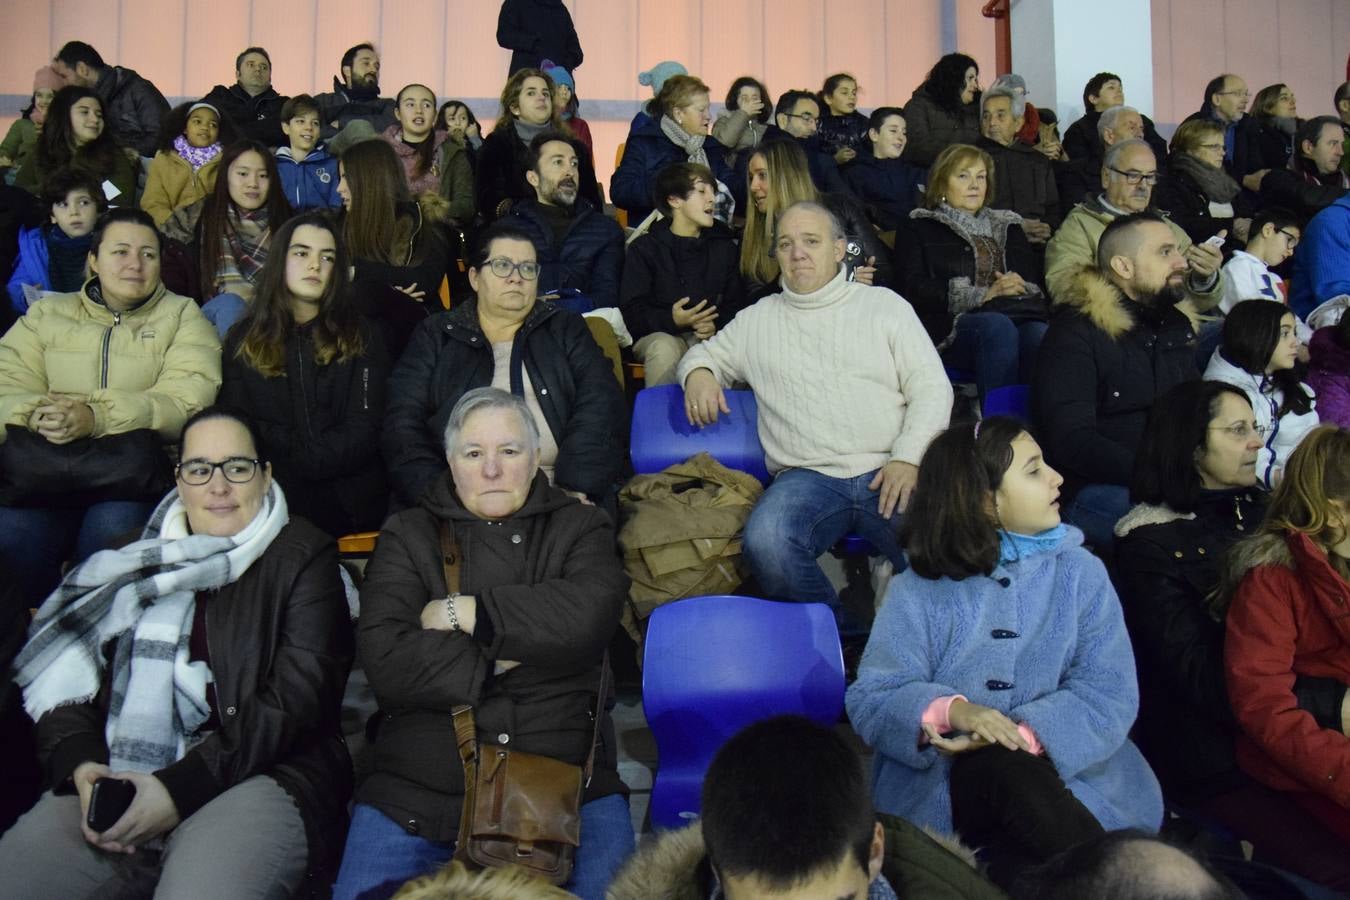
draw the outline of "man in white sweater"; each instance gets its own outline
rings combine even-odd
[[[774,481],[754,509],[744,529],[744,554],[765,595],[779,599],[830,602],[839,611],[837,594],[815,560],[847,533],[858,533],[897,565],[903,562],[897,538],[898,516],[915,484],[919,462],[930,441],[948,425],[954,395],[937,352],[909,304],[888,289],[850,282],[844,265],[845,239],[840,222],[820,204],[804,201],[789,207],[779,219],[773,249],[783,275],[783,290],[743,310],[711,339],[692,348],[677,367],[691,424],[708,425],[730,409],[722,386],[748,382],[758,402],[758,431]]]

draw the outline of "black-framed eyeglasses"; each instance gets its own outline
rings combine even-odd
[[[1300,242],[1300,235],[1294,234],[1284,229],[1280,229],[1278,233],[1284,236],[1290,249],[1294,249]]]
[[[1107,166],[1108,170],[1114,172],[1125,178],[1128,184],[1133,185],[1137,185],[1143,183],[1151,186],[1156,184],[1158,180],[1158,175],[1156,172],[1150,173],[1144,173],[1133,171],[1126,171]]]
[[[1246,440],[1254,434],[1263,440],[1269,429],[1265,426],[1255,423],[1241,422],[1226,426],[1211,426],[1209,430],[1215,430],[1224,432],[1239,440]]]
[[[795,113],[784,113],[784,115],[793,118],[799,118],[808,124],[819,122],[819,118],[817,115],[808,113],[799,114]]]
[[[1232,95],[1231,96],[1247,97],[1251,96],[1249,90],[1228,90],[1216,92],[1220,96]]]
[[[502,279],[508,278],[514,272],[518,272],[524,280],[534,280],[539,276],[540,266],[536,261],[523,261],[518,263],[504,257],[496,257],[487,261],[486,264],[493,274]]]
[[[182,462],[176,468],[177,477],[189,485],[198,486],[207,484],[213,477],[216,469],[220,469],[226,481],[236,484],[249,483],[256,475],[262,460],[255,458],[232,457],[219,462],[212,462],[201,459],[193,459]]]

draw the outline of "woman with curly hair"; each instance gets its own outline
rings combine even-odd
[[[903,158],[916,165],[929,166],[946,146],[956,143],[976,144],[980,137],[980,121],[978,65],[973,58],[961,53],[951,53],[942,57],[931,69],[923,82],[914,92],[904,112],[908,128],[908,139]]]

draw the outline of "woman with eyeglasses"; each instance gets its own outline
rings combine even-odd
[[[37,612],[28,643],[15,661],[15,678],[37,723],[38,746],[53,787],[0,841],[0,878],[34,896],[87,897],[144,893],[153,884],[156,896],[294,896],[310,870],[320,885],[328,883],[346,823],[353,768],[339,729],[341,701],[353,654],[353,636],[333,540],[303,519],[292,518],[252,426],[239,415],[214,406],[189,418],[180,435],[175,489],[159,503],[138,542],[94,556],[72,570]]]
[[[1165,168],[1153,192],[1153,205],[1167,211],[1170,219],[1178,224],[1195,243],[1201,243],[1222,231],[1226,231],[1225,257],[1230,256],[1234,246],[1240,247],[1247,239],[1253,211],[1238,183],[1223,168],[1224,126],[1211,120],[1193,119],[1180,125],[1173,137]]]
[[[1135,506],[1117,523],[1117,586],[1135,654],[1140,686],[1140,711],[1134,734],[1175,812],[1215,822],[1254,845],[1256,859],[1315,879],[1330,867],[1350,876],[1350,861],[1325,828],[1288,798],[1257,783],[1240,770],[1234,747],[1239,731],[1224,682],[1224,621],[1212,615],[1211,602],[1219,586],[1224,558],[1236,542],[1259,531],[1269,496],[1257,486],[1256,467],[1264,437],[1244,392],[1224,382],[1190,381],[1173,388],[1156,401],[1141,442],[1130,487]],[[1310,710],[1340,705],[1346,688],[1329,679],[1300,678],[1294,692],[1299,705]]]
[[[1204,378],[1234,384],[1246,393],[1265,438],[1257,462],[1257,482],[1266,489],[1274,488],[1282,477],[1284,465],[1301,440],[1319,424],[1313,391],[1301,380],[1304,369],[1298,361],[1299,342],[1296,316],[1285,307],[1263,300],[1249,300],[1236,304],[1223,321],[1221,344],[1212,357],[1204,373]]]
[[[334,536],[379,528],[386,513],[388,490],[377,446],[384,408],[384,387],[390,365],[384,345],[371,323],[357,313],[348,290],[349,261],[339,232],[326,214],[308,213],[291,220],[277,233],[275,250],[260,275],[258,292],[249,313],[229,332],[223,354],[222,403],[251,412],[264,440],[278,481],[286,491],[290,508]]]
[[[1252,537],[1236,545],[1228,555],[1218,601],[1226,609],[1224,658],[1228,693],[1241,732],[1237,745],[1238,764],[1257,782],[1288,799],[1322,825],[1321,832],[1292,831],[1307,848],[1309,862],[1321,868],[1313,879],[1343,893],[1350,892],[1350,783],[1344,776],[1350,762],[1350,634],[1346,627],[1346,596],[1350,594],[1350,431],[1324,425],[1312,431],[1288,460],[1285,477],[1273,494],[1263,523]],[[1300,682],[1310,677],[1333,680],[1339,691],[1329,702],[1311,705],[1300,698]]]
[[[389,378],[382,447],[398,509],[417,505],[447,466],[441,434],[455,404],[470,389],[493,386],[521,397],[532,414],[539,433],[539,467],[550,483],[589,503],[614,499],[623,461],[623,437],[626,427],[623,395],[611,367],[579,314],[536,299],[540,269],[530,234],[509,217],[486,228],[468,275],[476,295],[429,319],[416,330]]]

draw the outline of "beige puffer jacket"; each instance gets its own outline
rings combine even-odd
[[[176,441],[187,417],[214,402],[221,380],[220,344],[216,331],[192,300],[167,291],[162,284],[148,300],[133,310],[115,314],[100,302],[98,279],[91,279],[80,292],[49,296],[35,303],[0,339],[0,424],[25,425],[48,393],[67,393],[85,396],[94,414],[94,437],[153,427],[166,442]]]

